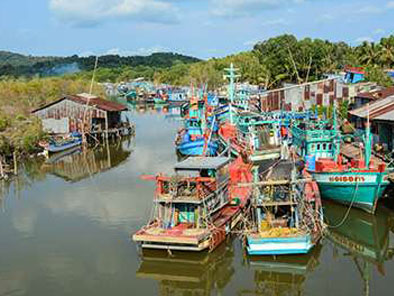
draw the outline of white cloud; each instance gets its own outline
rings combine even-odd
[[[166,1],[160,0],[50,0],[49,5],[50,9],[56,16],[59,20],[78,26],[92,26],[111,19],[133,19],[151,22],[168,23],[173,23],[178,21],[178,10],[174,5]]]
[[[356,10],[355,12],[361,14],[378,14],[383,12],[383,10],[377,6],[371,5],[366,5],[368,6],[364,6]]]
[[[148,47],[142,47],[134,50],[130,50],[117,48],[112,48],[100,53],[100,52],[89,51],[85,51],[80,53],[79,56],[84,57],[92,56],[99,55],[97,56],[109,55],[130,56],[145,56],[160,52],[171,52],[171,49],[168,48],[163,46],[157,45],[156,46]]]
[[[289,3],[293,3],[300,4],[307,0],[212,0],[212,4],[213,8],[212,12],[214,15],[226,17],[237,17],[248,16],[259,12],[263,10],[278,8]]]
[[[140,55],[144,56],[159,52],[168,52],[172,51],[169,48],[157,45],[158,46],[146,47],[148,48],[143,47],[136,50],[123,50],[118,48],[114,48],[110,49],[103,54],[105,55],[110,55],[129,56]]]
[[[271,26],[285,26],[290,24],[289,21],[288,21],[283,18],[280,18],[276,19],[266,20],[262,22],[262,26],[268,27]]]
[[[368,36],[363,36],[365,37],[360,37],[355,40],[356,43],[361,43],[366,41],[369,42],[374,42],[374,39],[372,37]]]
[[[373,32],[374,35],[378,35],[385,34],[386,31],[384,29],[378,28],[379,29],[375,29]]]
[[[390,9],[394,9],[394,1],[391,1],[387,3],[386,7]]]
[[[253,46],[259,42],[259,40],[255,39],[254,40],[250,40],[243,43],[243,45],[248,46]]]

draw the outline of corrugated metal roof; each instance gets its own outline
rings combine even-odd
[[[189,158],[183,161],[178,163],[175,165],[175,169],[190,169],[194,170],[203,169],[217,169],[225,165],[231,161],[231,159],[226,157],[189,157]]]
[[[84,94],[72,95],[67,95],[55,101],[34,110],[31,112],[33,113],[43,109],[47,108],[64,100],[69,100],[85,105],[89,104],[89,106],[94,106],[95,108],[110,112],[118,112],[127,110],[127,107],[121,104],[103,99],[93,95],[82,93]]]
[[[369,112],[370,120],[379,120],[394,121],[394,96],[390,96],[386,98],[378,100],[373,103],[351,111],[350,110],[349,114],[362,118],[367,118]]]
[[[362,92],[358,94],[357,95],[358,98],[363,98],[373,100],[383,99],[389,96],[394,95],[394,87],[390,87],[386,88],[374,90],[367,92]]]

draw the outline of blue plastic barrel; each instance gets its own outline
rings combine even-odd
[[[315,171],[316,167],[316,156],[314,155],[309,155],[311,156],[306,156],[305,158],[306,162],[306,166],[308,170],[313,171]]]

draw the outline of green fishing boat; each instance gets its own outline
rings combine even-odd
[[[372,214],[375,212],[378,200],[382,197],[383,193],[389,184],[388,171],[385,162],[371,162],[372,146],[372,139],[368,122],[363,140],[364,154],[361,158],[348,160],[344,159],[340,153],[341,135],[337,125],[336,111],[334,106],[333,121],[332,125],[326,122],[316,123],[318,122],[300,124],[292,130],[294,144],[297,146],[298,153],[303,156],[308,170],[319,185],[321,193],[323,199],[329,199],[362,209]]]

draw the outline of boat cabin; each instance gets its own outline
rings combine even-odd
[[[160,175],[156,177],[156,192],[154,200],[154,219],[148,225],[133,236],[134,240],[141,243],[143,248],[169,249],[199,251],[209,247],[211,230],[219,213],[230,202],[229,191],[229,166],[231,159],[224,157],[196,157],[187,159],[175,165],[175,176],[166,176]]]
[[[336,132],[333,128],[332,125],[327,122],[323,121],[310,121],[308,122],[301,122],[297,123],[291,128],[291,132],[293,139],[293,143],[297,150],[298,154],[302,157],[314,157],[316,160],[320,158],[334,158],[335,147],[333,142]]]
[[[248,146],[253,150],[250,157],[252,161],[257,161],[269,159],[278,159],[281,155],[281,145],[282,139],[280,131],[280,119],[270,118],[266,118],[262,116],[251,115],[247,116],[244,112],[239,118],[239,122],[238,124],[243,140],[250,145]]]
[[[292,161],[281,161],[273,166],[270,163],[262,164],[259,169],[260,173],[260,179],[257,185],[252,202],[252,227],[247,238],[247,250],[249,255],[272,255],[295,254],[305,254],[313,247],[318,237],[318,225],[316,224],[319,219],[321,212],[321,203],[319,197],[316,193],[317,187],[313,188],[311,184],[306,182],[298,172]]]

